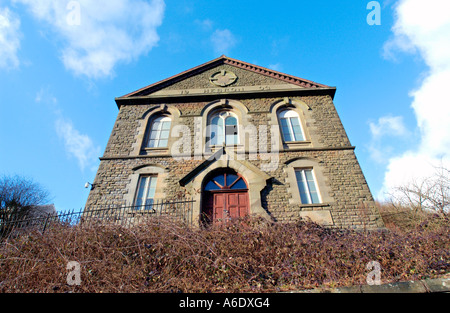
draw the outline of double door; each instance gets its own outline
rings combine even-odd
[[[247,216],[249,213],[248,191],[233,191],[231,192],[207,192],[205,195],[207,198],[205,202],[205,207],[203,211],[204,215],[204,221],[210,224],[219,224],[237,218],[241,218]]]

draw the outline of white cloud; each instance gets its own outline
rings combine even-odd
[[[19,60],[17,56],[17,53],[20,47],[20,40],[21,36],[20,27],[20,19],[7,8],[0,8],[0,68],[15,68],[19,66]]]
[[[50,92],[48,87],[46,88],[42,87],[36,95],[35,100],[36,103],[44,104],[57,111],[58,107],[58,105],[57,107],[58,102],[57,98]]]
[[[57,34],[63,45],[61,52],[61,58],[66,68],[79,75],[95,78],[103,77],[112,75],[115,65],[120,62],[129,62],[146,53],[158,43],[159,37],[156,30],[162,22],[165,5],[163,0],[144,1],[140,0],[118,0],[100,1],[84,0],[72,1],[50,0],[13,0],[26,5],[37,19],[46,23]]]
[[[231,31],[227,29],[221,30],[217,29],[211,36],[210,40],[213,45],[214,50],[216,54],[227,54],[231,48],[232,48],[236,45],[237,41],[235,37],[231,32]]]
[[[377,123],[369,122],[370,129],[372,136],[377,138],[384,135],[395,136],[404,136],[407,132],[403,122],[403,117],[399,116],[386,116],[379,118]]]
[[[63,141],[65,149],[68,155],[76,159],[81,170],[83,170],[88,166],[95,171],[95,167],[100,151],[100,147],[96,146],[92,140],[88,135],[82,134],[74,126],[71,120],[64,117],[57,98],[53,94],[50,87],[42,87],[37,93],[35,97],[35,102],[47,108],[55,117],[55,122],[54,124],[57,136]]]
[[[399,116],[386,116],[379,118],[377,122],[369,122],[369,124],[371,135],[371,139],[367,147],[369,151],[371,158],[378,163],[383,163],[387,162],[390,156],[392,156],[394,149],[394,142],[392,141],[393,137],[404,139],[409,135],[409,131],[406,128],[403,122],[403,117]],[[389,143],[385,139],[387,136],[389,139]]]
[[[389,161],[385,175],[383,187],[377,195],[378,199],[385,199],[389,194],[396,195],[396,188],[402,186],[406,186],[414,182],[419,182],[433,175],[437,167],[444,165],[439,160],[425,154],[417,153],[412,151],[408,151],[399,156],[391,158]]]
[[[433,174],[434,170],[433,166],[443,165],[450,168],[450,107],[447,94],[448,82],[450,82],[450,2],[446,0],[399,0],[395,8],[396,20],[393,29],[394,37],[385,44],[385,55],[392,55],[395,50],[419,53],[429,68],[421,86],[410,93],[413,98],[412,105],[417,122],[417,126],[420,132],[417,147],[390,159],[385,175],[382,192],[391,192],[395,186],[407,184],[412,177],[420,180]]]
[[[56,131],[58,135],[64,142],[66,150],[69,154],[77,159],[80,169],[83,170],[88,166],[92,165],[96,160],[100,153],[100,148],[94,144],[90,137],[86,135],[82,134],[76,129],[74,127],[72,122],[62,117],[60,117],[56,120],[55,125]]]

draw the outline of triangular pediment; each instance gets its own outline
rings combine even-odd
[[[200,174],[204,172],[209,172],[211,168],[216,163],[225,164],[227,165],[222,167],[230,167],[230,162],[236,166],[241,169],[236,171],[241,173],[244,168],[247,174],[254,175],[265,181],[271,178],[271,177],[257,167],[251,163],[245,160],[239,160],[236,153],[227,149],[226,147],[222,147],[203,162],[182,178],[179,182],[181,186],[185,186],[196,178]]]
[[[222,56],[218,58],[151,85],[145,87],[119,98],[120,99],[127,99],[147,97],[162,97],[196,95],[200,95],[210,93],[228,93],[251,92],[259,92],[267,90],[314,89],[327,89],[331,87],[300,78],[262,67],[227,57]]]

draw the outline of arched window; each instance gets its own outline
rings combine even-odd
[[[239,143],[238,132],[238,120],[234,113],[227,111],[223,111],[213,115],[210,120],[210,145],[221,145],[224,143],[227,145],[235,145]]]
[[[221,173],[216,175],[209,180],[205,185],[204,190],[207,191],[230,190],[236,190],[247,189],[247,185],[241,176],[235,173],[231,172]]]
[[[171,121],[170,117],[166,116],[159,116],[152,120],[149,128],[148,128],[145,145],[145,148],[163,148],[168,146],[168,141],[170,133]]]
[[[284,142],[300,141],[304,141],[305,138],[298,113],[293,110],[282,110],[278,115]]]

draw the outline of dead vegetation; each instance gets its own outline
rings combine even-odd
[[[398,224],[396,219],[405,220],[397,215],[388,216],[382,208],[383,216],[390,231],[366,232],[327,229],[310,222],[268,224],[260,220],[247,220],[243,223],[234,223],[224,227],[209,229],[194,229],[162,219],[150,219],[145,223],[127,228],[113,225],[67,226],[54,226],[43,235],[36,233],[25,235],[0,243],[0,292],[221,292],[272,292],[296,289],[309,289],[321,286],[332,287],[365,284],[368,271],[365,266],[371,261],[378,261],[381,266],[381,283],[437,277],[450,271],[450,231],[448,220],[414,223]],[[69,286],[67,282],[68,271],[66,267],[69,261],[78,261],[81,266],[81,285]]]

